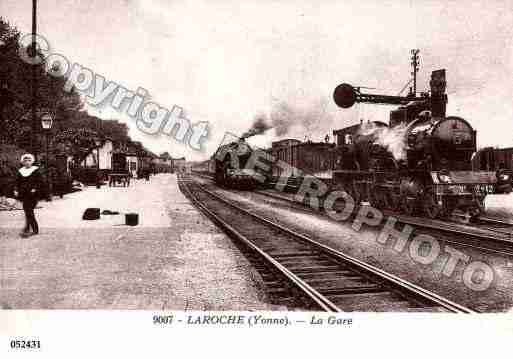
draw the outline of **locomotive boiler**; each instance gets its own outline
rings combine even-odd
[[[357,201],[367,201],[376,208],[399,211],[410,215],[421,214],[431,218],[458,216],[468,220],[477,216],[484,210],[483,205],[486,194],[493,192],[496,181],[495,173],[488,171],[472,171],[471,159],[476,150],[476,132],[464,118],[445,115],[447,99],[445,92],[445,70],[433,71],[430,83],[431,92],[417,96],[414,92],[405,97],[368,94],[362,94],[359,89],[346,84],[339,85],[334,92],[334,99],[339,107],[346,108],[358,102],[402,105],[395,110],[391,111],[389,124],[376,121],[349,127],[333,132],[338,138],[336,169],[333,173],[333,181],[338,188],[347,191]]]
[[[258,179],[262,177],[267,178],[269,173],[259,173],[263,171],[259,168],[247,168],[252,166],[248,166],[248,161],[250,160],[253,150],[242,137],[240,140],[231,142],[227,144],[220,146],[212,157],[213,166],[215,171],[214,175],[215,181],[218,185],[232,188],[252,190],[256,188],[260,183]]]

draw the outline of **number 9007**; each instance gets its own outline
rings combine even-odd
[[[153,323],[156,324],[172,324],[173,320],[173,316],[171,315],[167,316],[155,315],[153,317]]]

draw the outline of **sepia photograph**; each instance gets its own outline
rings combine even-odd
[[[375,339],[374,356],[395,340],[393,334],[429,333],[442,340],[478,342],[477,330],[486,329],[489,340],[511,337],[513,297],[513,2],[506,0],[445,1],[441,0],[262,0],[0,0],[0,337],[6,354],[38,352],[45,355],[75,347],[78,336],[89,339],[86,347],[102,349],[109,334],[124,342],[124,349],[169,337],[192,344],[207,327],[214,332],[204,343],[238,338],[248,340],[243,328],[255,331],[255,339],[277,344],[283,357],[289,353],[278,338],[286,331],[299,355],[317,327],[327,334],[316,339],[353,342],[361,346]],[[310,347],[302,354],[321,356]]]

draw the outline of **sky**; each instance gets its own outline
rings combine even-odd
[[[142,87],[148,90],[153,100],[170,109],[175,105],[182,107],[191,122],[208,121],[211,130],[203,151],[196,151],[168,136],[143,134],[127,115],[108,107],[87,109],[90,113],[106,119],[114,118],[129,124],[131,138],[142,141],[153,152],[168,151],[173,157],[184,156],[193,160],[206,159],[217,147],[226,132],[240,135],[250,127],[256,116],[269,116],[284,104],[294,114],[304,114],[286,132],[279,135],[272,129],[249,140],[253,145],[266,146],[278,138],[308,138],[317,142],[334,130],[357,123],[361,119],[388,121],[388,113],[393,107],[359,104],[348,110],[339,109],[332,100],[333,89],[342,82],[375,88],[372,92],[396,95],[410,79],[410,49],[420,48],[421,63],[418,78],[418,90],[428,90],[431,71],[443,68],[447,70],[448,114],[465,117],[478,132],[478,146],[513,146],[513,1],[491,0],[481,1],[385,0],[310,0],[236,0],[185,1],[175,0],[47,0],[38,2],[38,32],[49,41],[52,50],[132,90]],[[0,15],[24,33],[30,32],[32,0],[0,0]]]

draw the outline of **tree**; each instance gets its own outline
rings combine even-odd
[[[65,92],[63,88],[66,79],[62,77],[55,77],[48,74],[44,64],[36,65],[31,65],[22,60],[19,55],[20,45],[20,34],[18,30],[7,23],[4,19],[0,18],[0,39],[2,43],[0,47],[0,86],[3,90],[0,117],[0,138],[2,142],[14,144],[23,141],[24,137],[31,136],[37,145],[41,145],[41,131],[39,131],[39,119],[32,119],[31,110],[33,102],[39,112],[50,110],[54,115],[56,123],[67,120],[72,114],[82,108],[83,102],[76,91]],[[34,99],[32,92],[33,72],[34,68],[37,85],[37,95]],[[33,132],[33,124],[37,132]]]
[[[161,158],[165,160],[169,160],[172,159],[172,158],[168,152],[167,151],[162,153],[158,156]]]
[[[79,94],[73,89],[68,92],[64,90],[64,85],[68,78],[51,76],[48,72],[45,64],[35,65],[28,64],[19,56],[20,44],[20,32],[0,16],[0,144],[8,144],[28,152],[35,148],[44,149],[45,137],[40,130],[40,120],[32,118],[32,105],[34,101],[38,112],[49,111],[54,114],[54,124],[48,136],[51,140],[51,148],[53,153],[64,153],[72,156],[77,161],[81,161],[95,146],[95,140],[109,138],[115,143],[123,147],[131,142],[128,132],[128,126],[116,120],[103,120],[89,114],[83,110],[83,101]],[[33,73],[34,69],[37,86],[37,95],[35,99],[32,93]],[[136,151],[143,153],[149,152],[139,143]]]
[[[72,156],[74,161],[77,163],[84,159],[87,155],[96,145],[95,140],[103,138],[98,133],[90,129],[84,128],[80,129],[68,129],[57,134],[54,139],[54,145],[59,151]]]

